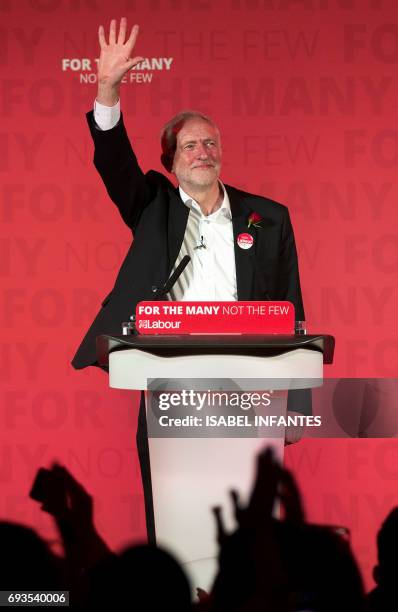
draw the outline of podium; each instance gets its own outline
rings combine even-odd
[[[286,415],[288,394],[300,389],[308,389],[322,385],[324,364],[333,363],[334,337],[326,335],[278,335],[262,336],[218,335],[164,336],[101,336],[97,338],[98,364],[109,367],[109,385],[113,388],[146,391],[147,418],[153,410],[152,402],[154,390],[178,391],[189,388],[203,393],[207,390],[250,392],[267,390],[275,396],[276,412],[281,416]],[[233,488],[238,491],[244,504],[247,500],[253,480],[256,454],[266,445],[272,445],[276,456],[283,462],[284,429],[273,430],[255,427],[241,436],[239,432],[219,437],[217,430],[196,431],[192,428],[187,435],[175,429],[159,433],[160,427],[152,431],[148,426],[149,446],[156,538],[157,543],[175,555],[184,568],[194,588],[210,589],[217,570],[217,551],[216,532],[211,507],[222,506],[226,526],[233,530],[234,524],[228,492]]]

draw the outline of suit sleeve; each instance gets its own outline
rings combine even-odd
[[[134,231],[144,209],[151,200],[151,191],[145,176],[140,167],[126,132],[122,117],[118,124],[112,129],[105,131],[99,130],[96,126],[92,110],[86,115],[95,148],[94,155],[94,164],[100,175],[111,199],[116,204],[125,223]]]
[[[295,319],[304,322],[305,318],[300,283],[297,253],[293,230],[288,210],[284,208],[284,217],[282,225],[281,246],[278,269],[277,292],[276,299],[291,301],[295,307]]]

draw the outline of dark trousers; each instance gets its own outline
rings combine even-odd
[[[148,543],[152,544],[156,544],[155,524],[154,516],[152,488],[149,450],[146,415],[145,398],[144,392],[142,391],[139,412],[136,439],[137,448],[140,465],[144,496],[146,521]]]
[[[155,524],[154,516],[151,478],[150,461],[148,441],[146,413],[145,395],[142,391],[141,396],[137,427],[136,442],[137,449],[140,465],[141,476],[143,487],[145,510],[147,534],[148,543],[152,544],[156,544]],[[110,369],[106,366],[101,366],[94,364],[108,374]]]

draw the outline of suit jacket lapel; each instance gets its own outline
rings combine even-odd
[[[170,274],[181,248],[185,232],[189,214],[189,209],[182,201],[179,195],[178,189],[169,188],[169,206],[168,229],[168,238],[169,272]]]
[[[254,228],[248,228],[248,217],[252,211],[247,207],[237,195],[233,188],[225,186],[229,197],[231,208],[233,228],[237,288],[238,300],[243,301],[252,299],[253,293],[254,271],[254,261],[256,245],[256,234]],[[254,242],[253,246],[248,249],[243,249],[238,246],[237,237],[243,233],[247,233],[253,236]]]

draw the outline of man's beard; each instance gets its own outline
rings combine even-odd
[[[214,166],[208,171],[204,171],[200,170],[196,173],[195,171],[185,174],[179,178],[179,182],[184,182],[197,190],[204,190],[212,186],[216,182],[218,182],[219,177],[219,173]],[[203,171],[203,176],[199,175]]]

